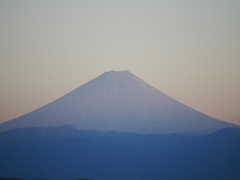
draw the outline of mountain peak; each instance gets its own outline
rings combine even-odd
[[[151,89],[155,89],[139,78],[132,73],[126,70],[124,71],[112,71],[114,70],[107,72],[103,73],[107,75],[107,76],[106,80],[108,78],[113,79],[111,78],[115,78],[115,81],[124,81],[130,85],[136,85],[137,82],[139,86],[138,88],[142,87],[143,88],[147,86],[153,88]]]
[[[116,71],[112,70],[104,73],[102,74],[107,74],[109,76],[129,76],[134,75],[132,73],[126,70],[124,71]]]
[[[108,73],[124,73],[125,71],[125,73],[130,71],[125,70],[121,71],[110,70],[112,71],[108,71]]]

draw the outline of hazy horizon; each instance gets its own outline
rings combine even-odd
[[[233,122],[232,119],[240,117],[240,34],[240,1],[233,0],[225,1],[206,0],[202,1],[159,1],[155,0],[147,1],[31,1],[18,1],[0,0],[0,7],[0,47],[0,123],[17,117],[32,111],[57,99],[87,82],[107,71],[127,70],[165,94],[201,112],[218,119]]]

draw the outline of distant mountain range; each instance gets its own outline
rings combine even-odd
[[[175,133],[198,134],[208,134],[226,127],[239,127],[236,125],[218,120],[208,116],[193,109],[169,97],[146,83],[128,71],[110,72],[106,72],[55,101],[27,114],[4,123],[0,124],[0,130],[1,132],[16,128],[33,127],[40,127],[59,126],[67,124],[83,130],[111,131],[126,132],[131,132],[145,134],[162,134]]]
[[[70,180],[86,178],[94,180],[108,180],[112,179],[121,180],[121,179],[128,180],[134,179],[139,180],[144,180],[149,179],[158,180],[162,179],[169,180],[240,180],[240,128],[225,128],[212,134],[201,137],[191,137],[183,135],[175,134],[162,135],[158,134],[150,134],[146,135],[133,133],[117,132],[82,131],[68,125],[57,127],[42,127],[15,129],[0,133],[0,177],[15,177],[23,179],[37,179]]]

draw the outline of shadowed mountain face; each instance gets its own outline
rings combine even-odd
[[[11,129],[23,127],[58,126],[65,124],[69,124],[77,128],[85,130],[114,131],[134,132],[146,134],[155,133],[181,133],[185,132],[204,133],[204,134],[213,132],[226,127],[237,127],[235,125],[212,118],[193,109],[167,96],[143,81],[128,71],[121,71],[119,72],[111,71],[105,73],[83,85],[55,101],[25,115],[1,124],[0,131],[5,131]]]

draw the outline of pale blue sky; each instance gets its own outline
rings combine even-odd
[[[0,0],[0,123],[32,111],[56,99],[106,71],[115,70],[128,70],[162,92],[191,107],[213,117],[224,120],[229,120],[240,115],[240,0],[156,0],[82,1],[24,1]]]

